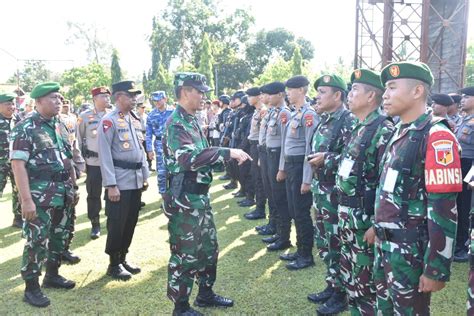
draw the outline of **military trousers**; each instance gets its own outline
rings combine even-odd
[[[371,227],[370,216],[365,214],[363,209],[351,208],[339,205],[338,209],[339,219],[339,230],[342,244],[341,249],[340,267],[342,283],[349,297],[349,308],[352,315],[376,315],[376,292],[373,277],[374,251],[374,245],[370,245],[364,241],[364,235],[367,229]]]
[[[393,244],[394,252],[383,250],[380,246],[379,241],[376,241],[374,271],[374,279],[376,287],[377,297],[377,312],[383,315],[429,315],[430,311],[430,293],[421,293],[418,291],[419,279],[423,272],[423,261],[424,247],[416,246],[413,244],[407,249],[406,244]]]
[[[259,159],[262,181],[265,196],[267,197],[269,209],[269,220],[268,224],[276,231],[277,227],[276,226],[278,213],[277,213],[272,191],[271,188],[271,183],[268,171],[268,164],[266,148],[265,146],[258,146],[259,154]]]
[[[314,230],[310,212],[312,201],[312,196],[311,191],[301,195],[301,189],[303,174],[303,162],[285,162],[285,166],[287,177],[285,181],[289,213],[290,217],[294,219],[296,231],[297,243],[297,250],[300,255],[307,257],[311,255],[314,242]]]
[[[250,176],[252,180],[255,191],[256,208],[263,211],[265,210],[266,200],[265,189],[264,191],[262,176],[261,172],[261,168],[259,165],[259,152],[257,144],[252,142],[250,145],[250,155],[252,159],[251,164]]]
[[[340,272],[341,240],[338,228],[338,204],[335,190],[332,190],[331,193],[322,194],[314,193],[313,196],[317,212],[316,219],[316,226],[318,230],[318,235],[321,240],[317,241],[319,255],[325,263],[327,268],[327,273],[326,280],[327,284],[337,290],[342,290],[342,282]]]
[[[200,286],[212,287],[216,279],[218,254],[217,231],[214,222],[212,208],[200,209],[193,209],[165,206],[165,214],[169,220],[168,224],[169,238],[171,254],[168,266],[168,278],[167,295],[174,303],[187,302],[191,293],[194,281]]]
[[[271,188],[277,213],[277,230],[281,241],[289,241],[291,229],[291,219],[289,214],[288,203],[285,181],[278,182],[276,178],[279,168],[279,164],[281,148],[280,147],[272,148],[267,148],[268,174],[270,181]]]
[[[88,218],[91,220],[98,217],[102,206],[101,202],[102,186],[102,180],[101,171],[99,166],[86,165],[86,172],[87,174],[85,182],[86,183],[87,199],[87,206]]]
[[[120,253],[127,253],[133,238],[135,228],[137,223],[141,200],[141,189],[137,189],[133,190],[120,190],[120,200],[117,202],[110,201],[108,197],[107,190],[105,190],[105,211],[107,218],[107,228],[108,232],[107,237],[105,252],[109,255]]]
[[[165,193],[166,189],[167,175],[167,170],[166,170],[163,158],[163,153],[162,146],[156,146],[155,148],[156,160],[156,168],[157,174],[158,190],[160,194],[161,194]]]
[[[70,233],[69,230],[72,218],[71,213],[72,207],[46,207],[36,206],[36,212],[37,216],[34,220],[30,221],[25,220],[23,227],[23,235],[26,240],[23,252],[21,268],[21,275],[24,280],[29,280],[41,275],[41,267],[45,260],[60,263],[60,258],[68,243]]]
[[[10,163],[4,162],[0,162],[0,198],[2,195],[8,179],[10,179],[12,190],[12,211],[15,218],[21,218],[21,209],[19,201],[18,191],[13,174]]]
[[[468,247],[466,244],[469,238],[469,229],[470,225],[469,216],[471,208],[472,192],[467,183],[463,181],[462,188],[462,192],[458,193],[457,200],[456,199],[458,214],[458,220],[455,250],[463,250],[467,251]],[[465,177],[469,171],[472,165],[473,160],[468,158],[462,158],[461,161],[462,177]]]

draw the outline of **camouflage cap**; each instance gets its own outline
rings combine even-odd
[[[381,90],[384,90],[384,86],[382,84],[379,73],[371,70],[369,69],[361,69],[363,68],[354,70],[351,76],[351,84],[356,83],[361,83],[366,84],[372,86]]]
[[[152,93],[150,98],[151,98],[152,101],[159,101],[163,99],[167,98],[166,93],[165,91],[156,91]]]
[[[321,86],[325,86],[334,87],[342,90],[345,91],[347,90],[347,86],[343,79],[340,77],[336,75],[323,75],[316,80],[314,84],[314,88],[316,89]]]
[[[11,101],[16,98],[16,94],[12,93],[0,93],[0,103],[7,102]]]
[[[410,62],[406,61],[404,62],[398,62],[392,63],[386,66],[382,69],[381,76],[381,80],[383,85],[385,85],[387,81],[399,79],[415,79],[427,83],[430,87],[433,83],[434,79],[431,71],[429,67],[425,64],[421,62]]]
[[[186,72],[179,72],[181,73],[176,73],[174,80],[174,84],[175,88],[185,86],[190,86],[194,88],[203,93],[204,93],[208,92],[212,90],[208,85],[207,87],[206,77],[203,75],[198,73]]]
[[[49,94],[50,93],[54,92],[58,92],[60,89],[60,84],[56,82],[45,82],[47,83],[42,83],[35,86],[32,90],[30,94],[30,98],[37,99]]]

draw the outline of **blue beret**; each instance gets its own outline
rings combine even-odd
[[[291,88],[298,88],[306,86],[308,86],[310,82],[309,81],[305,76],[299,75],[291,78],[286,81],[286,87]]]
[[[245,93],[249,96],[259,96],[261,93],[261,91],[259,87],[254,87],[247,89]]]
[[[454,101],[449,95],[445,94],[432,94],[431,97],[432,101],[437,104],[444,106],[449,106],[455,103],[454,102]]]
[[[275,81],[264,86],[265,88],[264,94],[265,93],[272,95],[277,94],[281,92],[285,92],[285,84],[281,82]]]
[[[166,98],[166,94],[165,91],[156,91],[151,94],[151,100],[154,101],[159,101]]]

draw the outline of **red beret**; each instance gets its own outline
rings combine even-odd
[[[110,90],[106,87],[104,86],[100,86],[102,87],[96,87],[91,90],[91,93],[93,97],[99,94],[107,94],[111,95],[111,94]]]

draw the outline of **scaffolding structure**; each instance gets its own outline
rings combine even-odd
[[[466,52],[468,8],[468,0],[356,0],[356,35],[354,64],[355,68],[367,68],[379,70],[390,62],[408,60],[426,62],[432,70],[435,78],[435,84],[431,90],[438,92],[453,92],[463,87]]]

